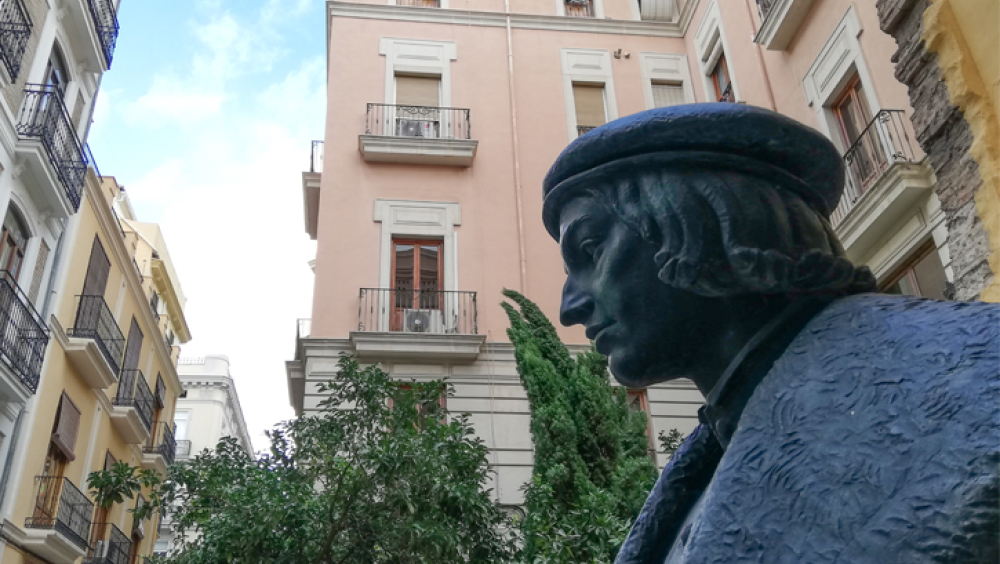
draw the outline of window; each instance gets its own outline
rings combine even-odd
[[[711,72],[711,78],[715,91],[716,100],[719,102],[735,102],[727,61],[724,52],[719,57]]]
[[[50,476],[62,476],[62,472],[66,463],[75,459],[74,453],[80,421],[80,411],[64,391],[59,403],[51,437],[51,447],[46,461],[44,474]]]
[[[677,84],[657,82],[653,82],[651,86],[653,98],[653,107],[658,108],[667,107],[686,103],[684,89],[682,84]]]
[[[434,401],[422,401],[414,395],[415,407],[418,413],[417,427],[421,430],[426,429],[426,418],[435,412]],[[443,388],[437,398],[436,405],[442,410],[446,408],[446,395]],[[414,393],[414,385],[408,383],[400,383],[397,387],[398,391]],[[388,402],[389,407],[391,410],[396,402],[394,397],[389,397]]]
[[[89,263],[83,287],[82,295],[87,296],[99,296],[103,298],[105,292],[110,270],[110,263],[102,244],[96,235],[93,244]]]
[[[19,213],[11,205],[8,210],[3,223],[2,232],[0,236],[0,270],[5,270],[9,272],[13,280],[17,280],[23,262],[25,247],[29,238],[29,233]]]
[[[174,434],[176,440],[187,440],[187,431],[189,422],[190,414],[188,411],[177,411],[174,416]]]
[[[64,96],[66,92],[66,86],[69,81],[68,69],[61,51],[57,45],[53,45],[52,52],[48,61],[44,78],[44,85],[54,87],[60,94]]]
[[[928,241],[909,258],[904,265],[891,275],[882,286],[884,292],[891,294],[919,296],[936,299],[945,299],[945,292],[947,281],[943,266],[938,253],[932,241]]]
[[[436,138],[440,136],[440,108],[441,80],[440,76],[419,76],[395,75],[396,86],[395,99],[396,103],[395,114],[396,122],[395,131],[396,136],[413,137]]]
[[[595,12],[593,2],[593,0],[565,0],[565,15],[573,17],[586,17],[590,18],[595,17]]]
[[[875,130],[867,130],[868,125],[873,120],[863,85],[856,73],[849,81],[844,91],[832,106],[844,145],[847,149],[845,159],[852,174],[859,182],[862,191],[870,187],[880,171],[884,170],[887,163],[879,150],[880,145]]]
[[[135,317],[132,318],[124,357],[123,370],[134,370],[138,367],[143,340],[143,334]]]
[[[437,240],[400,239],[394,237],[392,247],[392,290],[394,306],[392,331],[432,332],[440,329],[441,313],[443,282],[443,241]],[[414,310],[425,310],[424,314],[410,313]],[[414,324],[423,325],[417,328]]]
[[[581,135],[607,122],[604,89],[603,85],[573,83],[573,95],[576,114],[577,128],[577,134]]]
[[[653,441],[653,434],[651,424],[650,411],[647,391],[643,389],[629,389],[627,392],[627,402],[630,410],[636,412],[641,412],[645,414],[647,423],[646,433],[648,441],[648,447],[651,454],[656,452]]]

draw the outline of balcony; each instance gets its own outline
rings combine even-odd
[[[809,12],[814,0],[757,0],[758,8],[761,19],[761,25],[753,41],[770,50],[784,50],[791,41]]]
[[[639,0],[639,6],[640,18],[645,21],[677,22],[679,18],[678,0]]]
[[[312,240],[317,239],[318,213],[320,198],[320,187],[324,156],[324,141],[313,140],[311,145],[310,160],[310,170],[302,174],[303,198],[306,231]]]
[[[22,0],[8,0],[0,5],[0,56],[7,71],[11,82],[16,82],[31,33],[32,27],[30,16]]]
[[[94,504],[69,479],[52,476],[37,476],[36,480],[37,486],[36,501],[32,516],[25,521],[24,538],[17,539],[24,547],[55,564],[71,564],[88,553],[88,541]]]
[[[166,476],[168,467],[174,462],[177,449],[177,444],[175,440],[172,423],[159,422],[143,448],[143,455],[142,464],[143,468],[157,470],[161,476]]]
[[[119,26],[115,7],[112,0],[88,0],[88,6],[93,22],[95,31],[99,40],[106,67],[110,68],[112,61],[119,31]]]
[[[43,190],[45,201],[59,217],[67,217],[76,212],[79,207],[89,161],[83,145],[78,138],[64,103],[61,92],[56,87],[36,84],[27,86],[17,126],[17,132],[22,141],[18,144],[17,151],[24,161],[28,170],[40,185],[62,186],[62,190]]]
[[[176,458],[185,458],[191,455],[192,444],[190,440],[176,440],[175,454]]]
[[[595,12],[593,2],[593,0],[564,0],[565,16],[576,17],[591,18],[595,17]]]
[[[359,149],[364,160],[369,162],[435,165],[466,167],[471,166],[479,142],[471,139],[470,109],[436,107],[392,105],[388,104],[367,104],[365,135],[359,136]]]
[[[732,83],[729,83],[723,91],[720,96],[718,102],[731,103],[736,103],[735,97],[732,86]]]
[[[45,349],[48,343],[49,335],[46,325],[27,297],[18,286],[9,272],[0,270],[0,359],[30,393],[26,394],[0,379],[0,391],[5,396],[11,398],[21,397],[26,398],[37,390]]]
[[[79,303],[74,325],[67,333],[70,338],[65,351],[73,364],[92,388],[103,390],[111,386],[117,380],[125,345],[125,338],[102,296],[92,295],[79,296]]]
[[[398,6],[424,7],[431,8],[440,8],[440,0],[396,0],[395,4]]]
[[[359,358],[372,357],[380,359],[403,359],[429,358],[443,360],[467,361],[476,359],[486,336],[478,335],[477,293],[465,291],[409,290],[361,288],[359,298],[359,323],[357,332],[351,332],[351,340]]]
[[[149,437],[152,426],[154,403],[153,396],[142,372],[137,369],[124,369],[121,374],[117,394],[113,401],[113,409],[109,415],[124,440],[129,444],[144,444]]]
[[[92,527],[91,546],[87,557],[83,559],[83,564],[129,564],[133,542],[116,525],[107,523],[94,523]]]
[[[881,110],[844,154],[847,177],[843,195],[840,202],[831,215],[830,220],[850,257],[855,260],[889,233],[889,229],[908,214],[912,215],[913,208],[933,191],[934,181],[933,171],[923,158],[918,159],[906,128],[907,118],[902,110]]]

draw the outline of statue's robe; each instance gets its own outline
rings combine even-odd
[[[665,468],[617,558],[617,564],[663,564],[666,560],[688,564],[782,563],[843,564],[997,563],[1000,524],[1000,306],[981,303],[957,303],[869,294],[837,299],[805,324],[752,392],[725,449],[705,423],[692,433]]]

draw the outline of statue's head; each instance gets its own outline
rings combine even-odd
[[[635,387],[689,375],[714,363],[742,328],[759,326],[785,306],[805,296],[834,296],[874,290],[874,279],[869,270],[849,263],[827,219],[839,200],[844,182],[843,162],[834,146],[821,134],[779,114],[754,107],[731,104],[698,104],[653,110],[612,122],[574,141],[557,160],[545,179],[543,218],[548,232],[559,242],[567,273],[559,319],[565,325],[583,324],[599,351],[608,355],[613,374],[624,384]]]

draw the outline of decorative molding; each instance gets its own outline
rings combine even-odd
[[[642,75],[644,95],[647,109],[652,109],[654,105],[652,89],[652,81],[665,82],[679,84],[683,87],[685,103],[696,103],[686,54],[640,52],[639,57]]]
[[[440,78],[440,107],[451,107],[451,83],[450,62],[458,59],[456,42],[385,37],[381,37],[379,44],[379,54],[386,57],[385,91],[384,102],[388,104],[395,104],[395,78],[398,73],[409,73],[423,75],[436,76]]]
[[[798,30],[815,0],[774,0],[766,17],[762,23],[753,41],[763,46],[769,50],[784,50],[788,45]]]
[[[435,360],[443,362],[463,361],[470,362],[478,358],[481,348],[486,339],[486,335],[460,335],[392,332],[350,332],[350,340],[359,359],[386,360]]]
[[[623,35],[638,35],[660,37],[684,37],[698,4],[700,0],[689,0],[683,7],[677,22],[666,22],[581,18],[509,13],[511,28]],[[329,17],[359,18],[446,24],[466,26],[505,27],[508,14],[501,12],[487,12],[433,8],[354,3],[329,0]],[[328,25],[328,42],[329,31],[333,27]]]
[[[565,108],[568,131],[568,140],[572,141],[578,137],[576,110],[573,88],[574,83],[583,84],[599,84],[603,85],[605,108],[605,121],[609,122],[618,118],[618,109],[612,68],[610,51],[601,49],[563,48],[561,52],[561,59],[563,78]]]
[[[444,291],[458,290],[457,263],[457,240],[454,227],[461,224],[461,207],[459,203],[410,200],[397,200],[375,199],[373,220],[381,225],[379,288],[389,288],[391,284],[391,248],[393,236],[432,237],[443,238],[444,268]]]
[[[478,140],[452,139],[359,135],[359,150],[364,160],[368,162],[395,163],[470,167],[477,152]]]
[[[707,98],[714,102],[714,84],[711,77],[712,72],[723,53],[731,53],[722,24],[721,14],[717,0],[711,0],[703,15],[695,36],[695,44],[696,54]],[[734,99],[741,100],[738,82],[734,67],[730,59],[727,64],[727,69]]]

